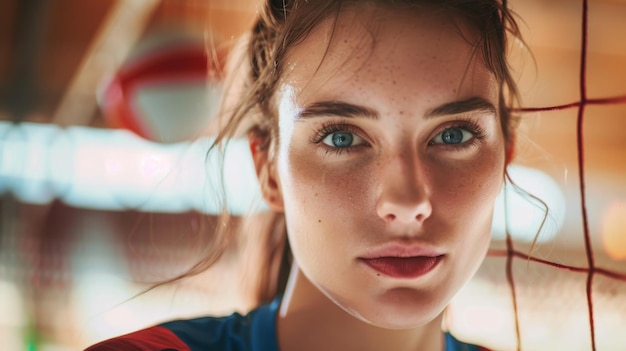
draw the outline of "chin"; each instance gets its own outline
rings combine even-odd
[[[411,329],[424,326],[438,319],[447,304],[439,298],[430,298],[421,292],[410,289],[395,289],[374,300],[365,308],[344,309],[349,313],[367,323],[374,326],[387,329]]]

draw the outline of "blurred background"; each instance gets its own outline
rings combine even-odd
[[[215,267],[199,276],[134,296],[153,283],[174,277],[196,262],[213,239],[220,195],[214,193],[215,159],[205,159],[228,72],[228,61],[239,36],[251,27],[260,0],[2,0],[0,8],[0,350],[79,350],[94,342],[172,318],[245,311],[251,306],[242,284],[242,249],[235,243]],[[453,303],[447,317],[449,328],[466,340],[480,342],[500,350],[513,349],[516,329],[520,332],[523,350],[591,350],[593,333],[597,350],[623,350],[626,343],[626,197],[626,31],[626,0],[591,0],[588,4],[585,103],[581,110],[581,67],[583,0],[515,0],[508,3],[521,17],[520,24],[532,56],[521,43],[514,43],[511,59],[520,82],[523,108],[512,180],[544,203],[508,188],[507,206],[501,198],[496,206],[492,251],[478,274]],[[227,192],[230,212],[237,215],[256,207],[262,211],[245,142],[235,140],[227,156]],[[585,197],[589,240],[585,240],[578,157],[577,118],[583,115]],[[506,231],[514,241],[507,248]]]

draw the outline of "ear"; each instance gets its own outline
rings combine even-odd
[[[271,209],[277,212],[284,212],[284,205],[282,195],[276,171],[275,163],[269,159],[269,136],[257,129],[252,129],[247,134],[249,145],[261,191],[264,199]]]

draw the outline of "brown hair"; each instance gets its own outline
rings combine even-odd
[[[488,69],[494,74],[500,86],[499,107],[501,123],[507,145],[513,145],[516,120],[512,114],[512,105],[518,101],[518,91],[507,60],[508,37],[512,35],[521,41],[520,33],[512,12],[506,7],[506,0],[415,0],[266,0],[250,35],[245,66],[249,70],[245,88],[236,107],[227,118],[227,122],[220,131],[210,151],[222,150],[224,142],[235,135],[241,124],[251,126],[250,132],[262,140],[261,148],[273,147],[272,142],[277,140],[278,126],[276,108],[273,103],[278,83],[283,73],[284,59],[290,48],[302,41],[323,20],[336,18],[342,9],[366,2],[394,7],[410,7],[420,10],[437,11],[450,16],[455,22],[470,28],[477,36],[464,37],[472,46],[475,54],[480,56]],[[261,302],[270,300],[283,289],[289,265],[285,226],[282,214],[274,213],[258,237],[258,246],[266,253],[262,268],[257,273],[256,301]],[[217,243],[228,239],[228,215],[224,214],[222,219],[224,224],[219,226],[216,235],[216,245],[210,249],[212,254],[189,271],[189,275],[197,273],[211,265],[219,255],[224,246]]]

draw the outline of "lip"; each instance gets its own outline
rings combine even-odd
[[[366,252],[360,257],[364,259],[371,259],[385,257],[397,257],[404,258],[420,256],[433,257],[442,256],[444,252],[434,247],[418,243],[391,242],[384,245],[378,246]]]
[[[425,275],[434,269],[443,259],[445,255],[438,249],[418,244],[390,243],[369,251],[358,260],[363,263],[375,271],[390,277],[404,279],[414,279]]]
[[[360,260],[372,269],[387,276],[394,278],[407,279],[414,279],[425,275],[434,269],[444,257],[443,255],[434,257],[426,256],[400,257],[384,257],[368,259],[361,258]]]

